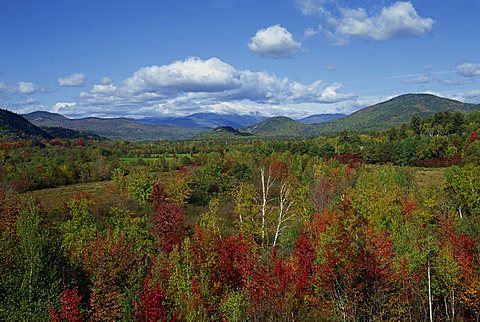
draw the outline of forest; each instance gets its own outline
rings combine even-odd
[[[44,139],[4,141],[0,143],[0,255],[0,321],[380,321],[480,321],[480,111],[467,114],[442,112],[429,119],[414,118],[407,124],[384,131],[364,133],[346,131],[311,138],[273,139],[244,136],[236,139],[136,142],[83,139]]]

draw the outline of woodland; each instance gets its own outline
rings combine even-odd
[[[400,127],[370,133],[344,132],[310,138],[283,139],[248,137],[208,140],[137,142],[78,139],[4,140],[0,145],[0,321],[368,321],[480,321],[480,111],[467,114],[442,112],[429,119],[414,118]]]

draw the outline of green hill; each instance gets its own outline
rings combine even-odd
[[[267,137],[303,137],[314,136],[318,134],[319,130],[317,126],[310,125],[304,124],[300,122],[284,116],[280,116],[278,117],[273,117],[254,125],[241,129],[245,132],[250,133],[256,136]]]
[[[428,118],[433,117],[435,113],[448,111],[466,113],[475,110],[480,110],[480,105],[470,104],[464,103],[454,100],[443,98],[428,94],[405,94],[360,110],[345,117],[334,120],[330,122],[319,125],[322,133],[333,132],[338,132],[343,130],[364,131],[371,131],[384,130],[393,127],[397,127],[402,124],[410,122],[413,116],[418,116],[421,118]]]
[[[241,139],[252,136],[252,134],[235,129],[229,126],[222,126],[202,133],[194,137],[195,140],[236,140]]]
[[[3,139],[49,139],[53,137],[45,131],[36,126],[20,115],[17,114],[4,109],[0,109],[0,137]]]
[[[196,128],[188,128],[179,126],[161,125],[153,125],[143,124],[127,118],[98,118],[92,117],[77,119],[70,119],[58,114],[46,112],[32,112],[24,116],[37,126],[54,127],[61,127],[79,131],[88,132],[108,139],[117,140],[143,141],[154,140],[165,140],[188,139],[204,131],[204,130]]]
[[[44,131],[48,133],[51,137],[55,138],[66,139],[77,139],[81,138],[91,140],[105,140],[105,138],[103,138],[95,134],[94,134],[87,132],[74,130],[61,127],[41,127]]]

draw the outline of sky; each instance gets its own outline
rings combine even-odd
[[[20,113],[43,110],[74,117],[134,117],[184,115],[201,112],[277,115],[296,117],[325,113],[348,113],[404,93],[429,93],[466,102],[480,103],[480,0],[355,1],[341,0],[97,0],[0,0],[0,107]]]

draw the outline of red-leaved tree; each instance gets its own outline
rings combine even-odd
[[[148,322],[167,321],[168,307],[166,303],[166,295],[158,283],[154,283],[147,277],[144,281],[142,288],[138,293],[139,298],[135,306],[135,312],[134,317],[135,321],[144,322]]]
[[[155,212],[153,219],[153,225],[152,232],[158,243],[158,248],[167,253],[171,252],[174,245],[177,245],[181,243],[186,235],[185,227],[186,223],[186,217],[181,207],[177,204],[170,203],[166,202],[165,187],[157,182],[154,186],[152,195],[153,201],[153,205]]]
[[[63,291],[60,294],[60,298],[61,310],[58,314],[53,307],[49,307],[48,312],[50,316],[50,322],[80,322],[85,320],[81,312],[81,297],[78,293],[77,286],[70,290],[68,287],[64,287]]]

